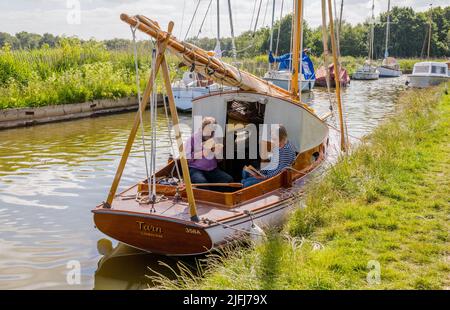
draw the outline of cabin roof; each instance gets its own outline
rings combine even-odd
[[[414,65],[414,66],[423,65],[432,65],[436,66],[447,67],[447,64],[443,62],[419,62],[415,64]]]

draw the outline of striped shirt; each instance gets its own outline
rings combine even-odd
[[[274,147],[272,151],[272,156],[269,163],[264,168],[261,172],[264,175],[269,178],[274,176],[280,173],[285,168],[290,166],[294,161],[296,157],[296,151],[294,146],[288,141],[281,149],[279,146]]]

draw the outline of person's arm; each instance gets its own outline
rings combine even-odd
[[[264,170],[263,173],[269,178],[275,176],[280,173],[294,162],[296,155],[295,150],[291,147],[290,143],[288,148],[279,149],[279,153],[277,157],[278,157],[278,164],[276,168],[271,170]]]

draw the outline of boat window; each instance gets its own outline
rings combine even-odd
[[[415,66],[414,69],[414,73],[428,73],[429,71],[429,66],[425,66],[421,65],[419,66]]]
[[[446,74],[446,67],[440,67],[440,73],[442,74]]]
[[[434,74],[438,73],[438,67],[436,66],[432,66],[431,73],[436,73]]]

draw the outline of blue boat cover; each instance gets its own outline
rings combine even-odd
[[[309,56],[304,52],[302,52],[302,73],[306,81],[307,80],[315,79],[315,73],[313,64]],[[269,56],[269,62],[272,63],[276,62],[280,64],[279,65],[278,70],[289,70],[291,66],[292,57],[292,53],[288,53],[277,57],[274,57],[270,51]]]

